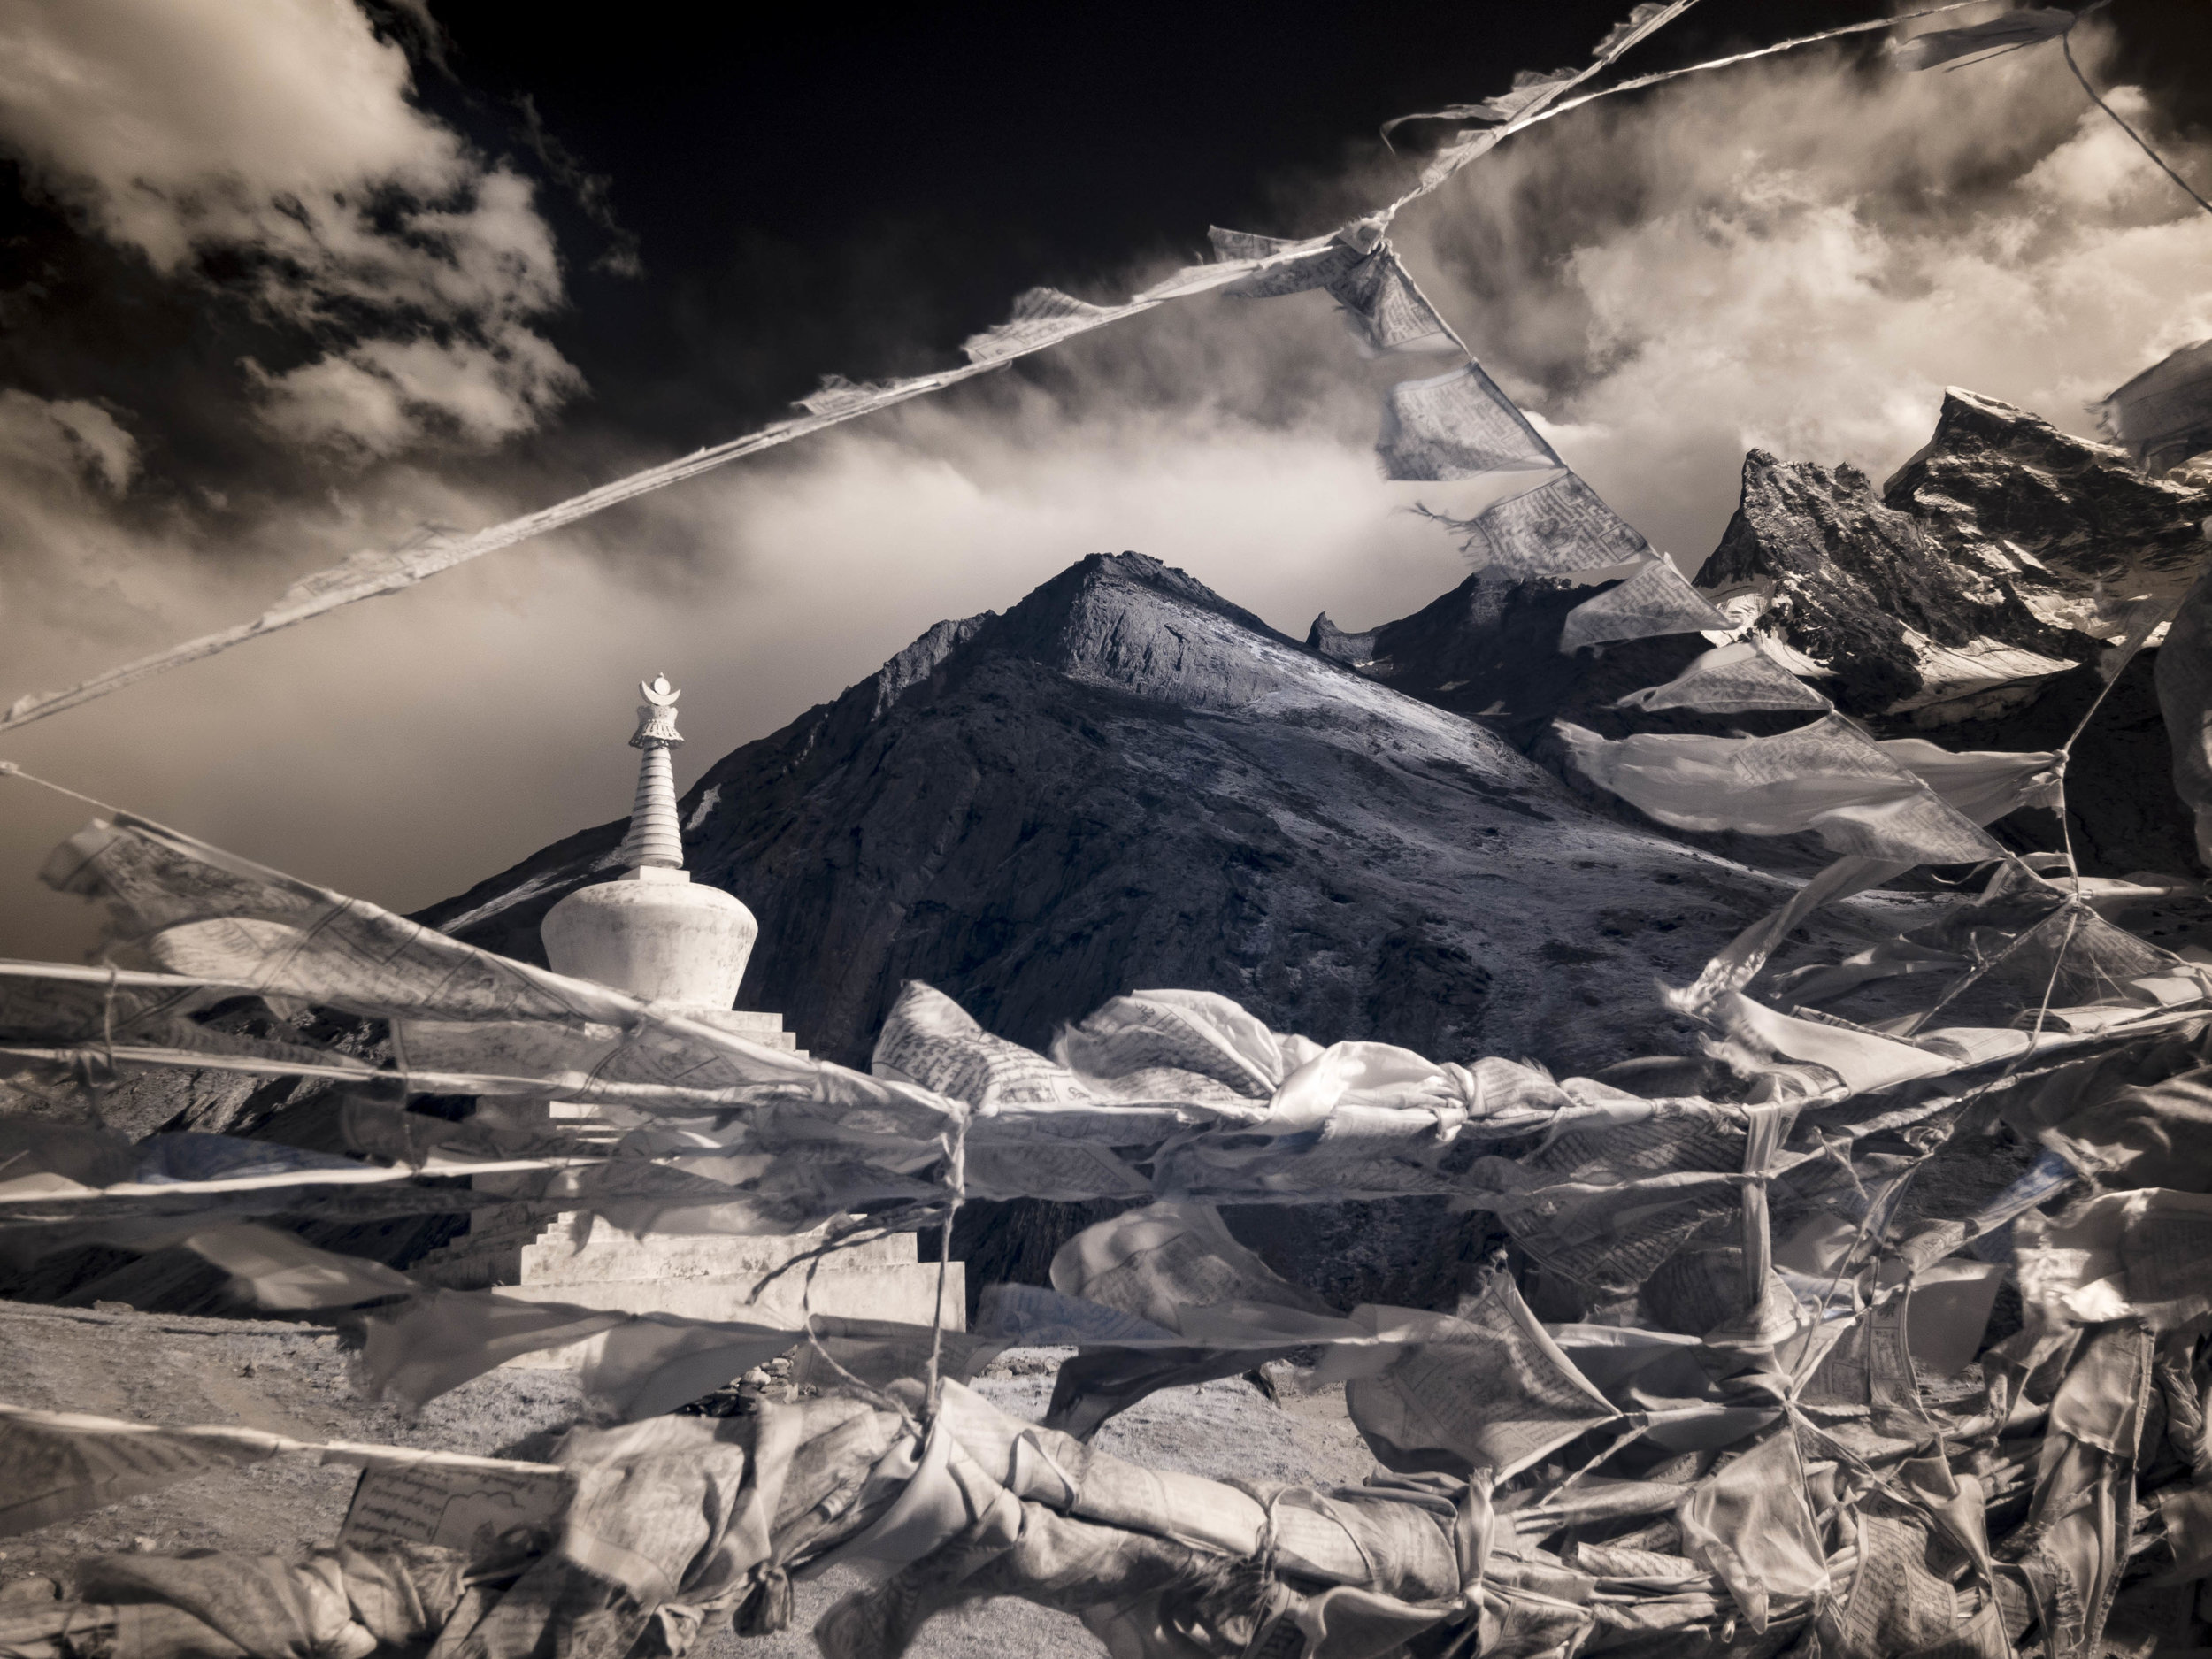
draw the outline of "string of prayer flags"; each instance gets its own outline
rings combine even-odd
[[[1225,282],[1220,289],[1226,297],[1268,298],[1331,288],[1360,266],[1382,243],[1386,222],[1375,218],[1356,221],[1328,235],[1308,239],[1280,238],[1217,227],[1209,228],[1209,238],[1218,258],[1248,268],[1248,273]]]
[[[1395,250],[1386,242],[1329,286],[1361,357],[1371,358],[1387,354],[1421,355],[1463,351],[1460,342],[1406,271]]]
[[[1402,1472],[1489,1471],[1492,1479],[1509,1479],[1582,1436],[1617,1422],[1622,1414],[1580,1371],[1526,1306],[1509,1275],[1492,1271],[1453,1314],[1368,1306],[1356,1310],[1352,1318],[1374,1333],[1371,1345],[1345,1345],[1330,1352],[1317,1369],[1316,1382],[1344,1381],[1348,1412],[1383,1466]]]
[[[1876,745],[1883,755],[1909,771],[1970,822],[1984,826],[2031,804],[2055,807],[2062,803],[2059,753],[2042,751],[1949,751],[1923,739],[1891,740]],[[1688,1011],[1709,1007],[1717,996],[1750,983],[1785,940],[1816,910],[1896,879],[1917,862],[1851,855],[1837,861],[1803,884],[1783,907],[1741,933],[1709,963],[1691,987],[1667,995],[1670,1004]]]
[[[1631,563],[1652,557],[1648,544],[1567,468],[1556,451],[1464,348],[1408,273],[1395,250],[1372,222],[1362,222],[1359,234],[1303,243],[1216,228],[1210,233],[1221,252],[1272,263],[1225,290],[1240,297],[1273,297],[1324,288],[1336,299],[1361,355],[1452,353],[1463,361],[1440,374],[1398,382],[1386,392],[1377,450],[1386,479],[1405,484],[1486,481],[1530,472],[1554,474],[1549,481],[1488,505],[1471,519],[1452,516],[1449,498],[1412,504],[1468,536],[1463,547],[1477,565],[1494,565],[1515,573],[1552,573]],[[1584,625],[1594,632],[1603,626],[1595,612]],[[1671,611],[1686,611],[1674,595]]]
[[[287,1453],[315,1453],[323,1462],[365,1467],[443,1466],[500,1473],[543,1468],[511,1461],[350,1442],[304,1442],[275,1433],[240,1427],[208,1426],[166,1427],[74,1413],[40,1411],[0,1402],[0,1537],[19,1533],[215,1470],[256,1463]]]
[[[2108,395],[2096,407],[2101,430],[2108,440],[2126,448],[2138,464],[2156,472],[2184,463],[2193,455],[2212,448],[2212,338],[2181,347]]]
[[[1952,750],[1924,739],[1890,739],[1875,745],[1883,755],[1918,777],[1954,808],[1978,825],[1985,826],[2025,807],[2037,806],[2056,810],[2062,805],[2062,779],[2064,756],[2055,751]]]
[[[1453,528],[1465,533],[1463,549],[1471,567],[1517,577],[1555,576],[1641,563],[1653,557],[1649,542],[1617,515],[1576,474],[1568,472],[1491,505],[1467,521],[1450,520]]]
[[[961,1190],[954,1125],[969,1157],[1045,1141],[1145,1171],[1159,1201],[1087,1229],[1055,1257],[1052,1291],[1002,1286],[978,1334],[865,1320],[710,1321],[434,1288],[267,1230],[187,1216],[126,1248],[177,1237],[272,1302],[361,1307],[366,1371],[412,1400],[547,1348],[572,1348],[587,1398],[624,1426],[569,1432],[550,1466],[0,1410],[0,1525],[35,1525],[188,1477],[290,1451],[367,1468],[337,1548],[294,1566],[242,1555],[132,1554],[83,1563],[73,1600],[0,1605],[0,1647],[145,1639],[204,1614],[253,1659],[439,1641],[457,1654],[636,1648],[685,1652],[714,1616],[764,1634],[789,1616],[789,1578],[848,1562],[884,1570],[817,1626],[834,1659],[890,1659],[934,1611],[999,1594],[1074,1610],[1141,1659],[1279,1651],[1362,1659],[1423,1636],[1507,1653],[1647,1645],[1655,1633],[1714,1647],[1738,1624],[1771,1645],[1816,1628],[1853,1655],[1953,1645],[1995,1659],[2042,1618],[2071,1655],[2141,1626],[2133,1590],[2206,1562],[2201,1356],[2164,1337],[2202,1325],[2208,1197],[2142,1188],[2048,1219],[2024,1213],[2072,1179],[2042,1165],[1964,1217],[1895,1222],[1904,1183],[2022,1056],[2129,1056],[2123,1094],[2032,1102],[2066,1155],[2114,1179],[2184,1179],[2208,1162],[2202,1082],[2135,1071],[2148,1036],[2195,1068],[2204,994],[2036,1010],[2038,1027],[1957,1025],[1914,1037],[1726,996],[1706,1020],[1736,1079],[1726,1098],[1645,1095],[1490,1057],[1455,1066],[1375,1042],[1312,1043],[1212,995],[1154,989],[1112,1000],[1040,1055],[993,1035],[937,992],[902,995],[868,1080],[795,1056],[772,1091],[634,1133],[601,1159],[609,1171],[744,1148],[749,1181],[907,1181],[906,1196]],[[1489,1214],[1546,1276],[1636,1302],[1626,1325],[1540,1324],[1507,1272],[1480,1271],[1451,1311],[1363,1305],[1341,1314],[1240,1244],[1211,1202],[1317,1202],[1342,1193],[1427,1193]],[[1832,715],[1793,734],[1700,749],[1712,800],[1732,767],[1755,819],[1939,856],[1918,791],[1964,824],[2047,785],[2055,756],[1952,756],[1919,741],[1881,748]],[[1343,1386],[1346,1413],[1386,1472],[1333,1491],[1203,1479],[1117,1461],[1078,1438],[1154,1389],[1287,1357],[1292,1388]],[[358,991],[362,972],[291,937],[311,927],[355,947],[408,944],[377,911],[176,840],[97,847],[101,890],[129,921],[193,927],[250,919],[227,949],[288,956],[287,987],[317,1003],[317,974]],[[2090,928],[2070,895],[2032,882],[1992,888],[1941,919],[1990,966],[2024,960],[2023,1017],[2049,985],[2117,996],[2173,959]],[[208,1171],[337,1157],[270,1142],[166,1135],[137,1148],[42,1133],[0,1147],[73,1180],[162,1174],[188,1204]],[[520,1132],[364,1105],[339,1114],[346,1145],[406,1155],[513,1152]],[[1016,1337],[1079,1345],[1059,1370],[1048,1425],[1005,1416],[960,1382]],[[817,1395],[726,1418],[666,1415],[753,1363],[798,1345],[791,1374]],[[2032,1324],[1985,1349],[1991,1272],[1944,1256],[2011,1222]],[[488,1001],[479,958],[413,956],[388,972],[449,976],[465,1008],[559,1028],[565,1004]],[[2095,972],[2062,978],[2059,958],[2080,934]],[[1965,1453],[1960,1471],[1916,1454],[1932,1437]],[[1970,1395],[1931,1373],[1981,1361]],[[1644,739],[1635,756],[1662,777],[1671,751]],[[1964,1554],[1926,1555],[1937,1528]]]
[[[833,373],[797,405],[803,413],[469,534],[430,526],[396,548],[366,549],[294,582],[270,608],[250,621],[163,649],[56,692],[23,694],[0,712],[0,732],[31,723],[345,605],[403,589],[459,564],[528,540],[746,457],[995,370],[1018,357],[1178,299],[1217,290],[1258,296],[1342,282],[1340,300],[1362,350],[1440,353],[1455,342],[1392,254],[1359,273],[1396,214],[1511,134],[1600,97],[1863,30],[1893,27],[1894,19],[1853,24],[1566,97],[1687,9],[1694,0],[1646,1],[1601,42],[1589,65],[1578,72],[1519,75],[1505,95],[1400,120],[1435,119],[1490,123],[1462,132],[1424,167],[1420,180],[1395,201],[1347,225],[1332,236],[1300,242],[1216,231],[1217,261],[1177,270],[1118,306],[1094,306],[1048,289],[1030,289],[1007,320],[965,342],[969,361],[958,368],[866,384]],[[1949,0],[1931,12],[1954,11],[1971,0]]]
[[[2212,572],[2195,581],[2181,600],[2155,661],[2154,674],[2160,710],[2171,747],[2171,777],[2177,795],[2191,813],[2199,856],[2212,864]]]
[[[1472,120],[1492,124],[1461,129],[1423,168],[1418,185],[1401,199],[1401,204],[1432,190],[1512,134],[1540,119],[1548,108],[1610,65],[1631,49],[1686,12],[1695,0],[1646,0],[1601,41],[1589,65],[1579,71],[1518,72],[1511,90],[1497,97],[1425,114],[1401,117],[1384,127],[1385,135],[1401,122],[1417,119]]]
[[[1376,446],[1387,478],[1405,481],[1440,481],[1473,479],[1497,472],[1562,471],[1565,465],[1520,411],[1473,359],[1437,376],[1396,383],[1386,393],[1381,432]]]
[[[1055,289],[1039,287],[1027,289],[1017,297],[1008,319],[967,339],[960,349],[971,364],[994,364],[1041,349],[1148,307],[1139,304],[1107,308],[1082,301]]]
[[[1302,242],[1215,227],[1208,234],[1224,258],[1263,259],[1272,263],[1223,289],[1231,297],[1264,298],[1324,288],[1336,301],[1362,357],[1463,351],[1463,348],[1414,281],[1376,221],[1363,221],[1335,236]]]

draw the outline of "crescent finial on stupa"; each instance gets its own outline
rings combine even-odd
[[[681,693],[671,685],[664,674],[658,673],[649,681],[640,681],[640,690],[646,702],[638,709],[640,725],[630,746],[642,749],[651,746],[673,747],[685,741],[678,731],[676,703]]]

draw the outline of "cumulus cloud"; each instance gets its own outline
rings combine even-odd
[[[1886,474],[1926,441],[1947,384],[2017,403],[2084,437],[2096,433],[2086,405],[2179,342],[2212,334],[2212,223],[2090,104],[2051,45],[1949,73],[1912,74],[1834,49],[1769,60],[1589,109],[1515,139],[1401,219],[1394,233],[1435,300],[1569,458],[1625,515],[1693,572],[1725,527],[1748,448]],[[1263,302],[1200,300],[1071,343],[991,390],[906,410],[786,461],[774,487],[708,486],[655,511],[663,538],[710,565],[738,557],[764,570],[792,549],[840,547],[873,573],[833,584],[844,608],[862,591],[922,621],[920,590],[989,567],[1010,599],[1016,567],[1041,575],[1087,547],[1135,546],[1179,563],[1293,633],[1324,606],[1348,626],[1402,614],[1453,580],[1453,557],[1439,532],[1394,516],[1372,479],[1381,388],[1425,369],[1409,359],[1357,362],[1319,294]],[[2138,90],[2109,95],[2186,171],[2212,177],[2212,151],[2165,131]],[[1326,211],[1389,197],[1402,180],[1368,172],[1330,185]],[[2075,43],[2093,77],[2103,58],[2093,24]],[[1297,221],[1254,228],[1310,230],[1313,204]]]
[[[328,449],[367,457],[390,457],[414,446],[432,417],[473,447],[488,448],[531,428],[581,384],[580,378],[549,343],[525,328],[509,325],[494,330],[488,342],[453,339],[374,340],[274,375],[250,363],[248,369],[260,394],[262,419],[271,428]]]
[[[0,12],[0,144],[24,159],[32,177],[101,235],[142,256],[157,272],[183,277],[214,253],[242,265],[264,316],[306,334],[352,335],[352,343],[292,366],[254,370],[270,432],[365,456],[387,455],[433,435],[488,444],[535,424],[580,387],[578,374],[531,326],[564,297],[557,250],[524,178],[480,155],[413,104],[407,57],[343,0],[31,0]]]
[[[108,409],[85,400],[45,400],[16,388],[0,389],[0,548],[10,555],[5,581],[0,583],[0,652],[19,669],[38,665],[45,641],[84,642],[111,653],[160,629],[163,618],[146,599],[146,583],[158,567],[136,534],[118,518],[119,497],[128,489],[140,466],[139,443]]]

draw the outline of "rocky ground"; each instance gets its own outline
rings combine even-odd
[[[364,1394],[338,1332],[313,1325],[146,1315],[117,1306],[71,1310],[0,1302],[0,1369],[9,1404],[150,1421],[244,1426],[310,1440],[349,1440],[534,1459],[582,1407],[572,1374],[537,1370],[498,1370],[411,1412]],[[294,1556],[337,1535],[357,1473],[291,1456],[202,1477],[27,1533],[0,1539],[0,1584],[42,1577],[66,1588],[77,1562],[104,1553],[210,1548]],[[1152,1467],[1219,1478],[1357,1485],[1374,1465],[1336,1394],[1292,1397],[1278,1405],[1250,1382],[1234,1379],[1161,1392],[1102,1430],[1100,1448]],[[918,1659],[1104,1652],[1074,1618],[1016,1601],[998,1601],[935,1623],[913,1651]],[[845,1570],[797,1586],[793,1627],[773,1637],[741,1640],[726,1630],[701,1652],[733,1659],[813,1659],[812,1622],[859,1579]],[[1017,1349],[1000,1357],[975,1386],[1010,1413],[1041,1419],[1057,1352]]]

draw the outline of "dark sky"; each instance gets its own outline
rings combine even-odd
[[[951,7],[867,18],[830,5],[694,11],[679,28],[544,29],[507,0],[437,0],[453,81],[425,77],[427,99],[491,147],[513,142],[511,100],[528,96],[549,130],[591,172],[611,180],[608,200],[646,266],[641,282],[579,270],[573,315],[552,328],[618,425],[686,446],[777,411],[830,369],[858,379],[935,366],[962,337],[996,320],[1012,293],[1041,282],[1079,291],[1138,255],[1202,256],[1209,223],[1301,235],[1329,229],[1303,186],[1380,150],[1383,120],[1502,90],[1517,69],[1577,64],[1624,12],[1623,0],[1313,6]],[[2116,0],[2121,71],[2186,124],[2212,123],[2212,0]],[[1882,14],[1864,0],[1705,0],[1623,65],[1622,73],[1667,68]],[[614,243],[571,210],[564,240],[578,250]]]
[[[506,157],[541,184],[538,207],[559,234],[566,302],[535,325],[580,372],[590,395],[509,450],[556,467],[614,434],[636,455],[712,442],[779,414],[828,371],[866,379],[944,364],[960,339],[1001,317],[1010,296],[1036,282],[1097,293],[1144,256],[1202,257],[1210,222],[1286,234],[1322,231],[1340,201],[1316,185],[1384,153],[1376,130],[1386,118],[1500,91],[1517,69],[1577,64],[1621,13],[1621,0],[1460,5],[962,7],[859,18],[841,7],[693,8],[640,27],[559,27],[513,0],[428,0],[434,35],[417,20],[424,0],[364,0],[417,61],[416,101],[493,157]],[[312,331],[278,326],[248,302],[266,264],[249,248],[202,249],[189,285],[149,271],[133,250],[81,234],[83,219],[0,155],[0,382],[44,397],[95,396],[136,411],[150,478],[216,480],[245,508],[256,486],[297,487],[296,458],[251,419],[238,367],[248,355],[276,371],[310,359],[355,322],[341,306]],[[2137,81],[2185,133],[2212,124],[2212,0],[2113,0],[2119,50],[2107,74]],[[1865,0],[1705,0],[1622,65],[1621,73],[1665,68],[1877,14]],[[1402,133],[1414,151],[1438,128]]]

